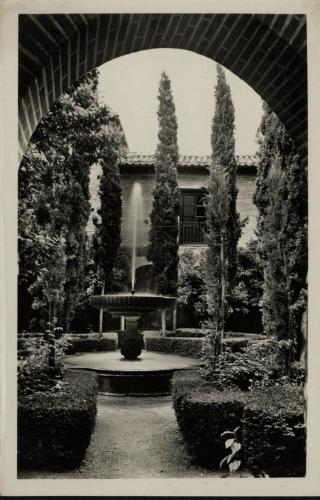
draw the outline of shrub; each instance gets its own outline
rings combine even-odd
[[[256,473],[263,471],[273,477],[299,477],[305,475],[306,451],[305,453],[306,439],[304,420],[304,402],[302,389],[296,386],[285,385],[273,387],[255,389],[250,400],[244,409],[243,420],[243,448],[244,458],[248,467]]]
[[[154,336],[149,336],[145,337],[145,345],[147,351],[153,351],[166,353],[175,354],[197,358],[201,358],[202,352],[202,343],[204,341],[200,338],[179,338],[161,337],[159,334]]]
[[[188,337],[197,338],[203,338],[208,332],[209,334],[209,330],[204,329],[188,328],[177,328],[175,332],[171,331],[167,331],[166,333],[166,337],[179,337],[190,338]]]
[[[193,324],[197,324],[207,318],[207,307],[205,283],[204,277],[205,271],[205,265],[206,257],[205,252],[202,251],[198,257],[190,250],[186,250],[180,253],[178,275],[178,281],[177,304],[178,306]]]
[[[264,340],[267,338],[266,335],[261,334],[257,333],[241,332],[227,331],[229,332],[225,332],[225,338],[244,338],[250,340]]]
[[[54,390],[46,392],[37,392],[19,399],[18,408],[18,462],[20,467],[31,468],[63,469],[77,467],[83,459],[86,450],[89,445],[95,422],[97,386],[96,375],[92,373],[78,370],[66,371],[65,377]]]
[[[189,332],[188,329],[182,329],[184,334],[187,330],[187,334],[180,337],[173,334],[171,337],[171,331],[169,336],[162,336],[158,333],[152,332],[144,332],[144,337],[146,348],[146,350],[163,352],[166,353],[172,353],[199,358],[202,358],[204,345],[206,341],[207,336],[199,335],[194,337],[188,336]],[[233,352],[237,352],[248,345],[248,339],[238,338],[227,338],[223,340],[223,345],[228,348]],[[198,332],[204,332],[207,330],[196,330],[190,329],[190,333],[195,331]]]
[[[39,338],[25,338],[20,346],[25,357],[19,361],[18,368],[18,391],[19,395],[26,395],[36,391],[46,391],[55,384],[57,380],[61,378],[63,374],[63,357],[69,345],[66,339],[62,338],[55,341],[55,365],[53,369],[49,363],[50,347],[49,342]]]
[[[271,338],[267,340],[249,342],[247,339],[225,339],[224,344],[225,348],[221,354],[217,356],[210,346],[210,336],[208,336],[204,345],[204,366],[202,370],[202,375],[207,379],[212,381],[217,387],[222,388],[236,386],[242,390],[246,390],[255,386],[261,385],[266,386],[274,384],[276,378],[282,383],[288,380],[283,376],[284,370],[279,353],[283,347],[283,341],[278,342]],[[247,344],[246,349],[242,348],[242,342]]]
[[[222,343],[225,348],[229,349],[233,352],[238,352],[247,347],[248,345],[248,339],[246,338],[228,338],[228,337],[223,339]]]
[[[219,391],[203,380],[198,371],[192,370],[175,372],[172,382],[173,403],[179,428],[191,453],[198,463],[210,468],[218,468],[221,460],[225,455],[224,441],[220,434],[232,428],[236,428],[241,421],[244,406],[247,400],[248,395],[238,390]],[[241,443],[241,435],[239,438]]]
[[[271,476],[296,477],[305,475],[305,444],[306,440],[304,424],[304,405],[302,389],[291,385],[275,385],[271,387],[261,387],[245,392],[235,388],[218,389],[201,377],[198,370],[177,371],[173,376],[172,385],[173,403],[179,428],[193,457],[197,462],[210,468],[218,469],[220,462],[226,454],[222,433],[239,427],[238,438],[242,446],[240,457],[243,466],[248,468],[257,475],[265,472]]]
[[[67,354],[73,354],[79,352],[98,352],[115,351],[117,348],[117,344],[118,338],[117,334],[113,332],[108,332],[110,333],[101,335],[101,337],[89,335],[79,335],[77,336],[73,335],[67,338],[70,345],[67,351]]]

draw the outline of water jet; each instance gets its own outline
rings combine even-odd
[[[126,320],[125,325],[126,336],[120,353],[127,359],[131,360],[135,359],[141,354],[143,343],[142,339],[138,332],[138,322],[141,316],[148,314],[152,311],[161,309],[162,310],[174,307],[175,301],[175,297],[166,296],[147,293],[136,293],[135,288],[135,279],[138,233],[138,223],[143,219],[142,206],[143,204],[141,184],[135,181],[133,188],[130,205],[130,210],[133,216],[132,235],[131,270],[131,291],[127,293],[113,294],[92,296],[89,298],[91,305],[100,309],[106,310],[114,316],[124,316]]]

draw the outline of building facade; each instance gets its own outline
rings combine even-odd
[[[122,217],[121,232],[122,246],[130,252],[131,246],[133,216],[131,208],[131,199],[134,183],[140,183],[143,207],[141,216],[138,222],[138,238],[136,268],[141,268],[148,264],[146,257],[149,239],[150,223],[150,216],[153,200],[153,191],[155,184],[154,155],[145,155],[133,153],[129,153],[121,162],[119,166],[121,178],[122,198]],[[181,211],[179,221],[179,252],[192,248],[194,252],[198,252],[205,247],[203,236],[205,213],[203,202],[209,176],[210,156],[201,156],[181,155],[178,164],[178,185],[181,191]],[[237,184],[238,188],[237,207],[241,218],[247,219],[239,244],[243,246],[253,237],[256,224],[257,210],[253,202],[253,196],[255,188],[256,168],[257,160],[255,156],[246,155],[237,157]],[[91,216],[88,227],[88,233],[92,234],[94,227],[91,218],[96,215],[100,205],[99,194],[99,188],[101,168],[98,164],[91,168],[90,180]]]

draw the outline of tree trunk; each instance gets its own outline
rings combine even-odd
[[[99,311],[99,333],[102,333],[103,329],[103,316],[104,310],[101,308]],[[102,286],[101,293],[101,295],[104,295],[105,289],[105,281]]]
[[[166,330],[166,311],[164,308],[161,312],[161,330],[163,335],[165,334]]]
[[[123,331],[125,330],[125,317],[123,316],[121,316],[120,326],[120,330]]]
[[[224,234],[222,234],[221,239],[221,330],[220,328],[221,334],[221,347],[224,335],[225,313],[225,266],[224,245]]]
[[[173,332],[176,332],[177,324],[177,307],[175,306],[173,310]]]

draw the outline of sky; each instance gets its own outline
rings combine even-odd
[[[99,67],[100,74],[99,83],[100,98],[118,114],[125,132],[130,151],[153,155],[157,146],[158,120],[157,116],[158,102],[158,91],[161,72],[165,71],[170,78],[178,123],[178,144],[180,154],[201,155],[211,154],[210,140],[212,119],[214,112],[214,88],[216,84],[216,64],[213,60],[189,51],[173,49],[153,49],[135,53],[115,59]],[[236,141],[236,155],[254,154],[257,150],[256,133],[262,114],[262,101],[259,95],[243,81],[227,70],[225,70],[227,82],[230,86],[235,109]]]

